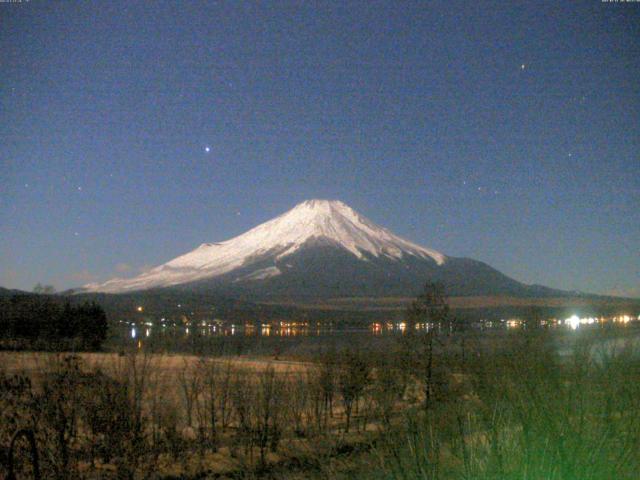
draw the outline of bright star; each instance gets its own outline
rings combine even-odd
[[[525,64],[521,64],[521,70],[523,70],[527,67],[526,66]]]
[[[209,153],[211,149],[209,148],[211,147],[207,146],[205,148],[205,152],[208,153]]]

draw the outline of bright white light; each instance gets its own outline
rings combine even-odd
[[[580,320],[578,316],[577,315],[573,315],[565,320],[565,325],[569,325],[573,330],[576,330],[580,324]]]
[[[209,153],[211,149],[209,148],[211,147],[207,146],[205,148],[205,152],[208,153]]]
[[[136,330],[134,326],[131,330],[131,336],[132,338],[136,338]]]

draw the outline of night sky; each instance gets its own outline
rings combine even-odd
[[[566,289],[640,296],[640,3],[603,3],[599,0],[534,2],[519,7],[507,2],[231,2],[36,1],[0,4],[0,286],[31,290],[37,281],[62,289],[116,276],[129,276],[197,247],[200,243],[229,239],[309,198],[340,199],[369,218],[408,239],[446,254],[480,259],[518,280]]]

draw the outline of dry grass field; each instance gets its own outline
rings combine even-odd
[[[229,365],[233,368],[242,369],[260,374],[271,368],[278,374],[303,374],[314,365],[310,362],[299,362],[284,360],[274,360],[270,358],[253,358],[237,356],[238,357],[229,356],[229,357],[210,359],[220,365]],[[46,371],[47,366],[68,354],[45,352],[20,352],[0,351],[0,364],[6,373],[22,372],[33,373]],[[148,358],[155,368],[162,370],[164,376],[171,380],[176,378],[178,374],[186,368],[195,368],[202,358],[194,355],[176,354],[149,354]],[[121,354],[113,353],[80,352],[75,354],[82,362],[85,368],[89,370],[101,369],[105,371],[111,370],[124,360]]]
[[[186,355],[154,354],[134,351],[124,355],[109,353],[0,352],[0,374],[7,395],[0,399],[0,405],[11,418],[0,433],[0,446],[6,445],[11,433],[19,426],[32,428],[40,434],[39,443],[50,462],[44,466],[52,476],[63,475],[63,470],[71,472],[67,478],[109,478],[113,475],[134,478],[151,474],[156,478],[188,478],[204,474],[218,476],[278,469],[282,464],[311,462],[317,470],[318,455],[330,456],[337,444],[362,442],[365,435],[376,428],[370,399],[365,399],[364,389],[374,377],[373,367],[358,357],[355,370],[335,357],[319,362],[276,361],[269,359],[238,357],[209,358]],[[104,420],[110,423],[95,429],[96,419],[105,416],[103,409],[113,409]],[[91,453],[102,449],[115,450],[114,457]],[[73,417],[73,425],[58,422],[61,411],[64,417]],[[28,379],[28,387],[12,380],[21,378]],[[127,465],[118,464],[118,455],[127,460]],[[357,385],[351,380],[360,374]]]

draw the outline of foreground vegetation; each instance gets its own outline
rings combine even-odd
[[[386,351],[327,350],[305,362],[158,355],[135,351],[124,355],[88,354],[83,355],[4,353],[0,378],[0,475],[6,476],[11,465],[29,479],[33,468],[28,443],[22,438],[15,442],[12,463],[8,457],[12,437],[20,428],[34,432],[42,478],[247,478],[520,479],[635,479],[640,463],[635,454],[640,446],[640,417],[637,413],[640,394],[640,357],[632,348],[602,349],[597,345],[605,331],[585,332],[568,356],[561,357],[549,331],[534,329],[496,338],[449,334],[407,335]]]
[[[420,478],[549,479],[636,479],[640,461],[636,454],[640,445],[640,419],[638,415],[638,400],[640,396],[640,357],[631,347],[613,351],[601,351],[589,341],[577,345],[572,353],[562,361],[547,345],[542,335],[511,340],[510,344],[496,351],[478,353],[466,366],[462,365],[458,384],[430,409],[421,414],[407,413],[400,428],[385,438],[377,451],[382,472],[378,478],[407,479]],[[364,473],[361,478],[372,478],[371,473]]]

